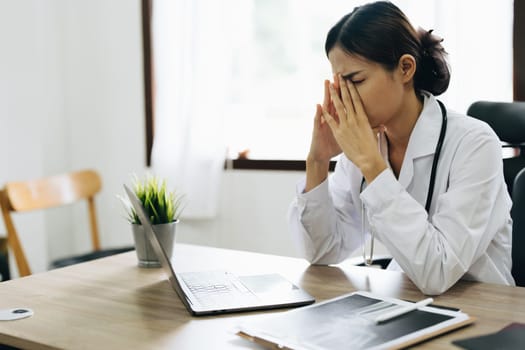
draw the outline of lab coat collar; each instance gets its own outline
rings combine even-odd
[[[399,177],[399,181],[406,189],[412,180],[414,168],[413,162],[418,158],[434,155],[437,142],[438,142],[442,121],[442,116],[440,107],[435,97],[427,92],[423,92],[424,99],[424,103],[422,111],[415,125],[410,137]]]

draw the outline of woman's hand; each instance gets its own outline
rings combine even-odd
[[[365,177],[366,181],[369,183],[387,167],[379,151],[377,138],[374,133],[370,125],[358,92],[354,85],[338,76],[338,79],[341,96],[340,97],[334,84],[329,85],[330,96],[335,112],[329,108],[322,107],[323,118],[329,126],[336,141],[342,151],[361,171]]]
[[[314,124],[309,154],[307,159],[314,162],[325,163],[330,161],[335,156],[341,153],[342,151],[332,132],[331,128],[326,122],[323,116],[323,110],[326,110],[337,119],[337,114],[330,97],[330,81],[325,80],[324,85],[325,89],[323,106],[318,104],[316,107],[316,113],[314,119]]]
[[[327,110],[337,119],[337,114],[330,97],[329,81],[325,79],[324,86],[324,97],[323,106],[318,104],[316,107],[316,113],[314,119],[314,124],[310,149],[306,162],[306,182],[305,193],[318,185],[325,180],[328,174],[329,164],[331,159],[342,152],[340,147],[334,136],[330,127],[326,122],[323,116],[323,110]]]

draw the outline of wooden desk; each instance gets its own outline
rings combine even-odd
[[[259,349],[261,347],[235,335],[235,326],[244,320],[277,311],[256,312],[197,318],[190,316],[168,283],[162,270],[138,268],[135,253],[130,252],[98,260],[10,281],[0,283],[0,308],[28,307],[34,310],[34,317],[20,320],[0,322],[0,343],[28,349],[50,349],[54,348],[77,349]],[[278,272],[307,290],[319,301],[357,290],[364,290],[383,295],[414,300],[423,299],[422,295],[404,274],[342,264],[334,267],[311,266],[304,260],[245,252],[178,244],[175,249],[176,263],[181,270],[197,270],[215,268],[225,268],[241,273]],[[525,322],[525,288],[511,287],[469,282],[461,282],[443,295],[435,298],[435,303],[458,307],[477,319],[476,324],[424,343],[419,347],[427,349],[452,349],[451,340],[498,331],[512,321]]]

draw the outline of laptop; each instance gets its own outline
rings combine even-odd
[[[133,191],[127,185],[123,186],[144,228],[145,233],[163,268],[167,275],[171,285],[190,314],[195,316],[247,311],[303,306],[315,302],[314,298],[301,288],[293,284],[278,274],[239,276],[228,271],[220,271],[216,270],[208,271],[184,272],[177,273],[156,236],[154,229],[140,201]]]

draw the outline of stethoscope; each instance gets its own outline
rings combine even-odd
[[[447,124],[447,114],[446,109],[444,105],[441,101],[437,100],[441,110],[442,118],[442,123],[439,136],[434,155],[430,178],[429,188],[426,201],[425,208],[426,211],[429,212],[432,200],[435,184],[435,179],[437,170],[437,166],[446,132]],[[371,237],[370,250],[370,254],[368,259],[366,256],[366,247],[363,241],[363,255],[364,263],[368,266],[372,265],[373,259],[374,237],[374,231],[370,230]],[[363,235],[365,235],[366,229],[365,225],[366,221],[366,217],[364,204],[362,202],[361,213],[362,229]],[[363,176],[360,187],[360,192],[362,192],[365,183],[365,179]]]

